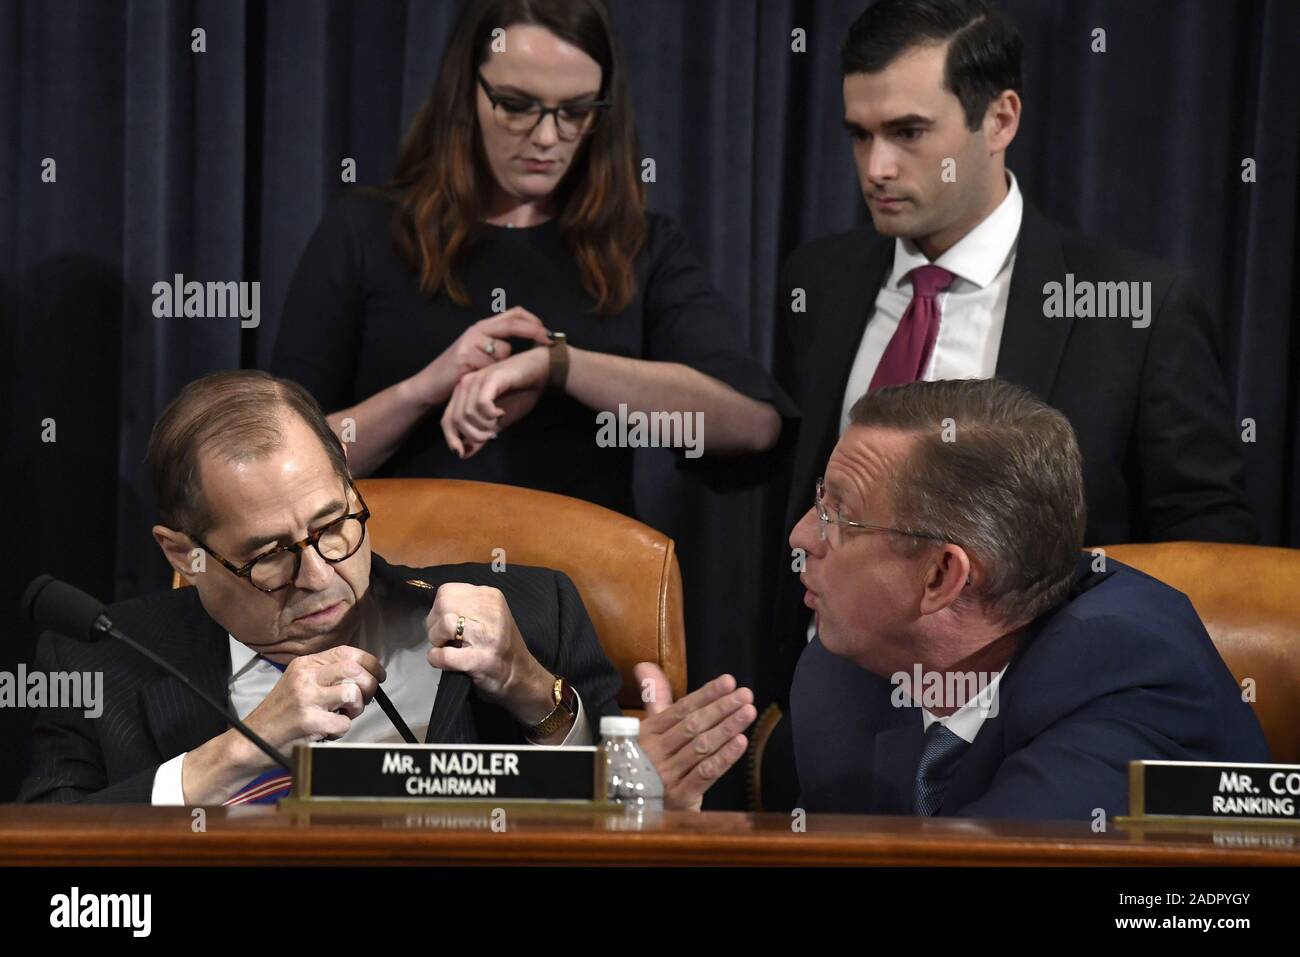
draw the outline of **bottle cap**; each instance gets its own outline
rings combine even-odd
[[[637,717],[615,716],[603,716],[600,721],[599,732],[602,737],[615,736],[638,736],[640,721]]]

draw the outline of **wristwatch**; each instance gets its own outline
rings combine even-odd
[[[555,676],[552,690],[554,705],[553,710],[541,721],[525,731],[526,736],[533,740],[543,740],[549,738],[561,729],[572,724],[576,718],[578,710],[578,703],[576,693],[573,688],[563,677]]]
[[[563,392],[567,378],[569,363],[566,334],[562,332],[547,332],[551,340],[549,347],[549,368],[546,386],[546,392]]]

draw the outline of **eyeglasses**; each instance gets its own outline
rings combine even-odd
[[[348,487],[355,495],[361,507],[359,511],[347,514],[312,532],[303,540],[281,546],[238,567],[222,557],[195,535],[187,533],[194,542],[235,576],[247,580],[252,586],[265,593],[272,593],[281,590],[296,580],[300,569],[302,552],[309,544],[323,560],[331,564],[337,564],[355,555],[364,540],[366,523],[371,515],[354,483],[349,482]]]
[[[896,534],[946,543],[949,539],[939,536],[915,531],[848,520],[839,516],[837,506],[835,516],[831,515],[824,501],[825,487],[824,477],[819,477],[816,481],[814,507],[820,521],[820,533],[822,541],[828,541],[832,548],[839,547],[841,534],[838,529],[842,527]]]
[[[477,78],[493,107],[493,114],[499,126],[513,134],[531,134],[549,114],[554,116],[557,134],[561,139],[575,140],[591,132],[599,118],[611,105],[608,100],[594,100],[570,103],[554,107],[545,107],[535,99],[504,95],[493,89],[479,72]]]

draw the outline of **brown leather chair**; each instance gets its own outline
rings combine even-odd
[[[627,712],[644,708],[632,669],[640,661],[657,662],[669,680],[675,699],[685,693],[687,683],[681,575],[673,540],[639,521],[582,500],[519,487],[470,481],[431,479],[368,479],[357,483],[373,515],[369,524],[373,550],[391,563],[417,567],[465,562],[492,563],[494,549],[504,549],[507,563],[549,567],[565,572],[577,586],[605,653],[619,670],[623,680],[619,703]]]
[[[1165,582],[1188,596],[1216,647],[1239,684],[1247,678],[1255,680],[1253,709],[1262,727],[1275,763],[1300,763],[1300,549],[1197,542],[1106,545],[1105,555]],[[747,758],[750,807],[761,811],[764,793],[789,793],[787,782],[764,782],[763,775],[791,765],[786,755],[767,755],[767,747],[783,717],[775,704],[767,709],[755,725]]]
[[[1166,583],[1188,596],[1220,654],[1239,683],[1248,678],[1255,680],[1253,708],[1268,741],[1273,760],[1280,763],[1300,763],[1300,549],[1196,542],[1108,545],[1104,554]]]
[[[665,673],[675,698],[685,694],[687,684],[681,575],[673,539],[629,517],[582,500],[524,488],[480,482],[434,479],[367,479],[356,482],[373,516],[368,524],[372,550],[391,563],[415,567],[468,562],[492,563],[494,549],[502,548],[507,563],[555,568],[567,574],[578,588],[603,649],[623,678],[618,704],[629,714],[641,714],[643,703],[631,669],[640,661],[657,662]]]

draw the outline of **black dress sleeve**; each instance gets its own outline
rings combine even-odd
[[[797,409],[769,374],[744,346],[747,339],[738,317],[714,287],[704,267],[693,254],[680,227],[668,217],[652,214],[648,215],[650,264],[645,287],[645,330],[644,357],[649,360],[681,363],[726,383],[748,397],[773,404],[783,418],[798,418]]]
[[[277,333],[270,369],[272,374],[298,382],[314,396],[327,415],[353,404],[361,333],[363,302],[363,255],[357,222],[366,200],[348,193],[330,207],[310,238],[291,281]]]
[[[645,287],[645,359],[681,363],[723,382],[750,398],[773,405],[782,419],[782,429],[776,445],[768,451],[750,455],[721,458],[715,456],[692,460],[679,458],[679,467],[695,473],[716,491],[731,491],[756,485],[779,474],[792,452],[797,436],[800,414],[795,404],[745,346],[746,338],[738,315],[727,304],[692,251],[681,228],[667,216],[648,215],[650,265]]]

